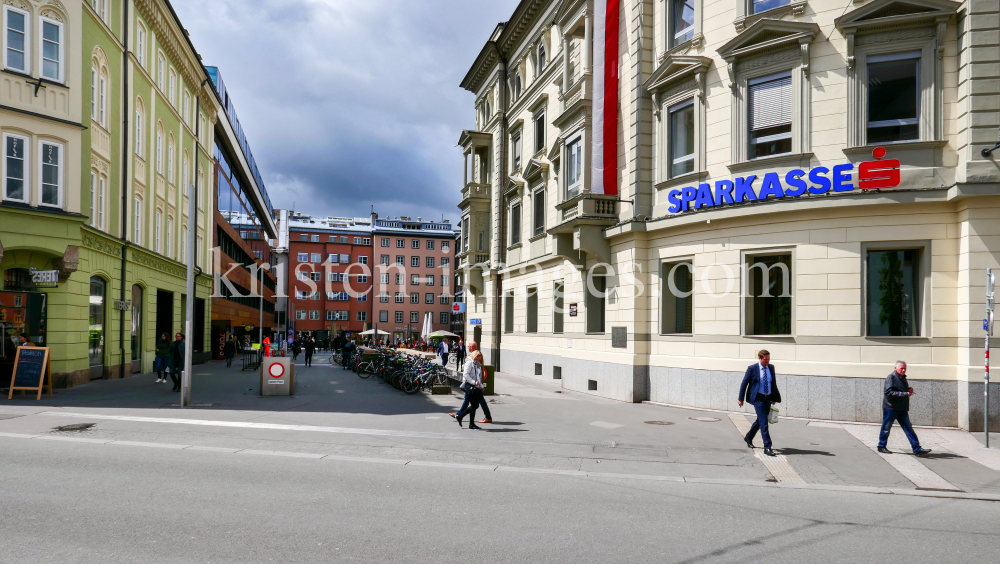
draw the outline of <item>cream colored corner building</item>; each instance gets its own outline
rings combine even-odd
[[[760,348],[771,351],[787,415],[849,421],[881,421],[882,383],[898,358],[907,361],[914,389],[910,412],[916,424],[982,429],[985,282],[1000,250],[1000,163],[980,152],[997,144],[1000,110],[1000,18],[997,1],[906,0],[763,2],[748,0],[622,0],[620,17],[619,196],[591,195],[593,4],[585,1],[522,0],[509,21],[497,27],[461,85],[475,95],[475,126],[459,139],[465,157],[460,258],[468,305],[466,336],[479,339],[488,359],[506,373],[560,380],[565,388],[631,402],[648,401],[716,409],[736,409],[739,382]],[[808,171],[851,163],[853,190],[717,205],[672,214],[674,190],[756,175],[755,192],[768,172]],[[876,144],[902,163],[898,187],[861,191],[857,185],[860,162],[871,161]],[[693,265],[693,294],[685,300],[666,290],[665,276],[680,262]],[[763,295],[763,270],[779,262],[788,269],[787,289],[769,272],[772,298]],[[604,296],[585,292],[587,281]]]

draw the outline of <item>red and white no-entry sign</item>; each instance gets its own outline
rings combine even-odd
[[[285,369],[283,364],[277,363],[273,363],[268,369],[269,374],[273,378],[281,378],[285,373]]]

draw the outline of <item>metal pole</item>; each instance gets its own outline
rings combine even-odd
[[[200,134],[200,96],[196,96],[194,158],[194,183],[189,191],[187,268],[186,290],[187,294],[185,333],[184,367],[181,377],[181,396],[179,404],[182,409],[190,404],[190,394],[193,359],[193,324],[195,297],[195,270],[197,259],[196,249],[197,241],[197,221],[198,165],[200,154],[199,148]]]
[[[263,263],[258,266],[259,272],[259,283],[257,289],[259,293],[259,342],[261,346],[261,355],[264,355],[263,348],[263,300],[264,302],[263,293],[263,284],[262,284],[264,268],[263,269],[264,264]]]
[[[995,280],[992,267],[987,269],[986,300],[986,318],[984,322],[985,338],[985,360],[984,383],[984,423],[985,445],[989,449],[989,394],[990,374],[989,370],[990,352],[990,337],[993,330],[994,312],[994,296]]]

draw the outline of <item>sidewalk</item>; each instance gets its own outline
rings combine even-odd
[[[457,411],[462,399],[460,394],[408,396],[375,379],[363,379],[316,356],[313,368],[298,364],[296,396],[264,399],[258,395],[258,375],[214,362],[195,367],[192,401],[203,408],[180,410],[168,384],[154,384],[155,374],[105,381],[57,392],[54,398],[4,400],[0,405],[0,449],[16,448],[17,441],[34,437],[92,441],[97,449],[106,444],[151,445],[244,452],[283,453],[287,455],[542,472],[576,476],[699,481],[768,487],[792,487],[1000,500],[1000,451],[985,449],[971,434],[951,429],[916,429],[924,446],[935,450],[928,458],[913,457],[898,426],[892,433],[889,448],[899,454],[881,455],[874,451],[878,426],[784,419],[771,430],[778,458],[763,457],[761,447],[750,451],[741,438],[752,420],[743,414],[712,412],[646,404],[628,404],[562,389],[557,383],[497,373],[496,395],[488,398],[494,421],[481,432],[460,429],[446,413]],[[74,423],[96,423],[83,433],[64,433],[53,429]]]

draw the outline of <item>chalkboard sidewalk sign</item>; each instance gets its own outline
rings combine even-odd
[[[49,396],[53,396],[51,377],[51,369],[49,361],[50,348],[41,347],[18,347],[13,371],[8,399],[12,399],[15,390],[20,390],[22,396],[28,391],[37,391],[36,401],[41,399],[43,389],[47,387]]]

